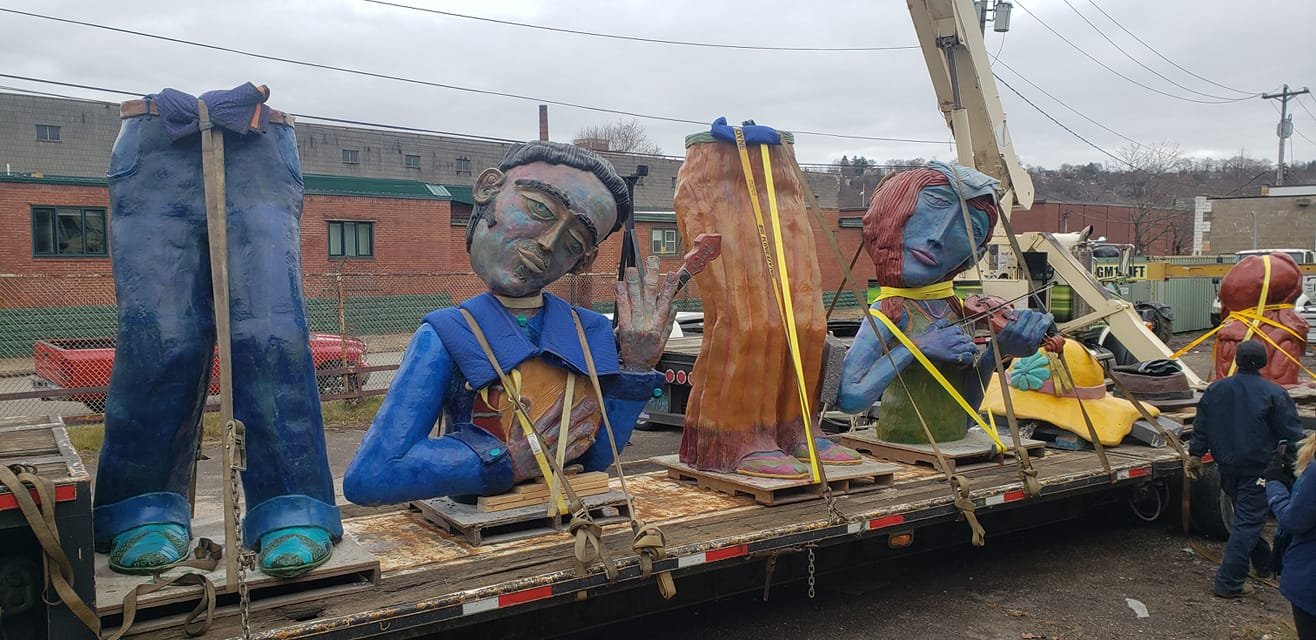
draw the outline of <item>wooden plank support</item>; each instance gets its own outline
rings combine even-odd
[[[757,503],[770,506],[817,499],[823,495],[822,485],[813,483],[809,479],[795,480],[783,480],[752,477],[739,474],[702,471],[680,462],[677,455],[653,457],[650,461],[667,469],[668,477],[733,496],[741,495],[753,498]],[[856,465],[836,465],[827,467],[826,475],[833,494],[849,494],[892,486],[896,472],[901,470],[899,466],[868,460]]]

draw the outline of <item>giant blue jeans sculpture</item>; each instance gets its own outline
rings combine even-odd
[[[116,357],[106,407],[106,435],[96,480],[94,522],[98,550],[114,548],[111,564],[118,570],[145,572],[177,560],[190,539],[189,493],[215,346],[215,332],[199,135],[174,141],[166,134],[161,117],[145,115],[124,120],[113,154],[109,174],[112,250],[119,318]],[[242,537],[248,547],[288,547],[289,534],[316,549],[312,557],[278,559],[262,548],[262,569],[273,575],[295,575],[301,565],[322,563],[330,551],[329,539],[342,537],[326,450],[300,274],[299,223],[302,206],[302,185],[294,131],[288,125],[270,124],[266,133],[225,134],[231,317],[235,417],[246,424],[248,464],[242,479],[247,507]],[[148,547],[144,554],[131,551],[133,540]],[[172,544],[149,544],[151,538]]]

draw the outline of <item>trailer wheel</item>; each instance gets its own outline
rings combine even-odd
[[[1227,539],[1234,515],[1231,502],[1221,489],[1219,470],[1215,464],[1203,465],[1200,479],[1191,483],[1191,523],[1194,530],[1201,535],[1223,540]]]

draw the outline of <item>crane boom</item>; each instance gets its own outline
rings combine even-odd
[[[1008,215],[1013,201],[1025,209],[1032,207],[1034,188],[1030,177],[1020,165],[1012,144],[996,84],[971,0],[908,0],[909,8],[940,108],[953,134],[960,164],[970,166],[1001,181],[1004,192],[1002,199],[1002,215]]]

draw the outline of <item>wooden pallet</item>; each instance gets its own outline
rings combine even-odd
[[[772,506],[816,499],[823,495],[822,486],[808,479],[796,480],[783,480],[753,477],[739,474],[702,471],[680,462],[677,455],[652,457],[650,461],[667,469],[667,477],[730,495],[742,495],[751,497],[760,504]],[[861,464],[848,466],[838,465],[826,465],[825,472],[833,494],[859,493],[889,486],[894,483],[894,474],[901,469],[897,466],[866,459]]]
[[[841,444],[881,459],[910,464],[920,464],[940,468],[931,444],[913,444],[893,443],[879,439],[871,430],[846,432],[841,435]],[[952,473],[956,468],[970,464],[992,461],[997,456],[993,442],[988,435],[980,431],[972,430],[962,440],[937,444]],[[1045,453],[1046,442],[1023,438],[1021,444],[1029,457],[1042,457]],[[1007,437],[1003,439],[1008,451],[1013,451],[1013,440]]]
[[[380,579],[379,561],[349,536],[345,536],[335,546],[333,554],[325,564],[304,575],[286,579],[270,577],[258,571],[247,571],[246,580],[253,604],[267,600],[286,606],[322,601],[328,594],[336,594],[346,590],[372,588]],[[188,610],[201,598],[202,590],[199,586],[172,586],[160,591],[142,596],[137,601],[137,622],[133,627],[134,631],[173,626],[181,619],[179,612]],[[121,574],[110,569],[107,554],[95,554],[96,611],[109,628],[118,624],[124,596],[137,585],[152,582],[152,576]],[[185,572],[203,573],[215,586],[220,599],[215,616],[236,615],[236,587],[230,593],[222,561],[215,571],[205,572],[189,568],[173,569],[162,575],[167,578]],[[193,538],[207,537],[223,546],[223,522],[219,521],[194,525]]]
[[[478,505],[461,504],[445,497],[409,503],[426,519],[448,532],[461,535],[473,546],[511,541],[565,531],[571,515],[547,517],[547,500],[542,501],[535,505],[496,511],[481,511]],[[599,495],[582,496],[581,500],[598,525],[629,521],[630,513],[625,494],[620,491],[610,491]]]
[[[533,482],[515,486],[506,493],[494,496],[480,496],[477,501],[477,509],[484,512],[494,512],[542,505],[546,510],[550,494],[548,484],[541,482]],[[569,482],[574,492],[581,497],[609,493],[609,475],[605,472],[592,472],[569,476]]]

